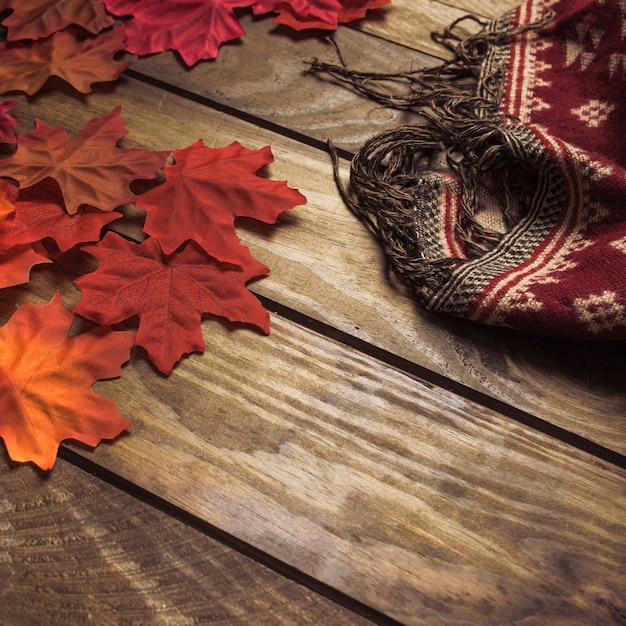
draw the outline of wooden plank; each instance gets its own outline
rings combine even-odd
[[[273,269],[271,276],[254,284],[255,291],[332,327],[503,402],[619,452],[626,453],[625,427],[626,397],[623,382],[626,371],[626,358],[620,344],[558,341],[428,314],[417,309],[409,294],[385,274],[382,253],[370,235],[343,205],[333,184],[330,164],[324,153],[203,106],[125,78],[118,84],[80,100],[60,93],[49,93],[14,109],[22,130],[32,125],[32,116],[76,132],[93,116],[102,115],[121,102],[131,140],[153,149],[183,148],[202,137],[207,145],[218,146],[238,140],[250,148],[271,144],[277,160],[267,170],[269,175],[299,188],[310,202],[287,215],[276,228],[246,223],[239,232],[256,257]]]
[[[92,453],[76,445],[73,450],[218,528],[403,623],[424,625],[495,624],[622,624],[626,591],[626,472],[544,435],[517,425],[498,413],[423,382],[275,315],[270,338],[207,321],[202,325],[208,351],[184,360],[168,379],[157,374],[146,361],[135,357],[119,379],[97,383],[95,389],[115,400],[121,412],[135,423],[129,435]],[[24,298],[47,299],[58,285],[48,278],[48,266],[36,271],[31,286],[17,289]],[[1,315],[8,316],[17,297],[2,298]],[[65,289],[68,305],[78,296]]]
[[[506,12],[517,7],[518,5],[522,4],[522,0],[444,0],[441,4],[448,4],[464,11],[469,14],[472,14],[487,18],[497,18],[501,16]],[[399,0],[401,3],[406,4],[406,0]]]
[[[210,347],[206,357],[190,359],[167,381],[157,377],[143,362],[133,364],[120,383],[101,386],[138,425],[130,437],[93,455],[99,462],[245,541],[404,623],[441,623],[441,612],[448,604],[450,625],[479,618],[481,605],[489,605],[498,621],[506,623],[522,612],[533,612],[539,624],[553,612],[581,622],[617,623],[626,587],[622,571],[626,563],[626,474],[601,464],[593,465],[588,457],[511,424],[497,415],[388,370],[276,318],[272,339],[234,333],[207,324],[205,337]],[[441,576],[447,578],[448,588],[441,588]]]
[[[381,107],[341,87],[333,87],[332,82],[322,75],[315,76],[307,74],[304,59],[317,58],[330,63],[339,63],[334,47],[329,44],[324,33],[296,33],[284,27],[277,27],[270,18],[260,19],[242,14],[241,21],[246,33],[239,45],[227,45],[222,47],[215,61],[196,64],[192,71],[186,71],[175,52],[141,58],[133,57],[133,70],[210,99],[224,106],[231,107],[322,141],[330,139],[338,146],[355,152],[370,136],[412,120],[410,114]],[[444,47],[432,40],[431,33],[443,31],[449,24],[469,13],[467,7],[457,8],[432,0],[394,0],[392,5],[371,12],[368,19],[356,22],[354,27],[342,27],[332,34],[348,65],[364,71],[397,72],[432,66],[451,56]],[[498,16],[516,3],[508,0],[495,7],[493,2],[477,3],[472,12],[478,15]],[[459,32],[469,35],[475,27],[470,21],[467,27],[461,27]]]
[[[285,128],[287,134],[296,132],[324,144],[330,137],[338,147],[355,152],[373,135],[409,121],[409,113],[384,108],[324,76],[310,74],[305,59],[317,58],[330,63],[338,63],[337,51],[326,39],[326,35],[297,34],[278,27],[268,19],[256,20],[243,16],[242,22],[246,32],[241,45],[223,46],[215,62],[197,64],[192,71],[185,70],[176,53],[167,53],[133,60],[132,70],[246,114]],[[382,71],[397,72],[412,66],[419,67],[438,64],[438,60],[351,29],[341,29],[334,36],[347,62],[364,69],[376,68]]]
[[[317,624],[366,625],[370,621],[222,544],[201,532],[62,461],[48,477],[40,476],[29,467],[12,468],[2,461],[0,471],[0,601],[2,626],[42,625],[127,624],[189,624],[194,623]]]
[[[455,0],[451,2],[442,2],[435,0],[392,0],[391,4],[373,12],[374,19],[364,19],[354,25],[358,29],[418,51],[438,57],[448,58],[452,56],[431,38],[431,33],[435,32],[440,33],[455,21],[467,15],[471,15],[483,20],[501,17],[504,13],[520,4],[520,0]],[[469,21],[460,26],[457,32],[462,36],[468,36],[477,31],[474,25]]]

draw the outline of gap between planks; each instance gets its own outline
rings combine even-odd
[[[143,359],[134,357],[118,380],[96,383],[93,389],[110,397],[135,424],[130,434],[92,452],[79,445],[67,444],[78,454],[271,556],[403,623],[462,624],[486,603],[499,623],[506,623],[521,611],[531,611],[539,621],[555,610],[582,623],[608,619],[607,611],[619,611],[624,540],[626,473],[533,431],[514,425],[501,415],[418,380],[274,314],[274,331],[270,339],[245,330],[231,331],[212,321],[202,325],[208,351],[183,360],[168,379],[157,375]],[[12,291],[28,301],[44,301],[67,280],[44,265],[27,286]],[[441,610],[452,593],[454,610],[441,622]],[[18,297],[4,297],[3,315],[9,314]],[[443,566],[450,586],[440,586]],[[66,301],[78,296],[65,288]]]
[[[479,327],[468,322],[429,315],[418,311],[407,293],[388,282],[380,250],[372,238],[342,204],[336,191],[330,188],[330,162],[316,150],[189,101],[148,88],[145,84],[127,78],[111,89],[80,100],[58,93],[45,94],[16,114],[22,125],[35,115],[75,131],[92,116],[102,114],[120,101],[134,141],[152,149],[179,148],[203,135],[208,145],[224,145],[239,135],[250,147],[271,144],[277,160],[270,169],[302,190],[311,203],[287,216],[275,227],[250,229],[248,223],[239,233],[257,258],[273,269],[269,277],[253,284],[256,293],[320,322],[496,400],[623,455],[624,393],[606,386],[607,373],[616,379],[624,367],[623,356],[615,346],[581,345],[536,338],[530,344],[522,335],[502,329]],[[581,362],[573,377],[567,369],[577,361]],[[161,119],[157,126],[144,118]],[[324,254],[320,252],[319,241],[325,241]],[[588,384],[580,376],[590,376]]]

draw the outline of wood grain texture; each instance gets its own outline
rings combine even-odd
[[[392,4],[377,10],[375,14],[378,19],[368,19],[358,22],[355,26],[364,32],[372,34],[389,41],[404,45],[408,48],[440,58],[448,58],[452,56],[448,51],[432,39],[431,32],[441,32],[453,22],[463,17],[469,11],[434,0],[421,0],[417,3],[410,0],[393,0]],[[460,32],[469,35],[473,31],[463,28]],[[480,15],[477,7],[470,12],[476,15]]]
[[[626,374],[626,354],[621,343],[567,342],[477,325],[466,321],[431,315],[418,309],[405,289],[384,272],[385,262],[377,243],[342,203],[332,181],[331,165],[325,153],[209,108],[128,78],[113,87],[81,99],[60,93],[43,94],[36,101],[14,108],[21,130],[31,127],[33,115],[75,133],[93,116],[100,116],[120,103],[129,131],[128,139],[155,150],[182,148],[202,138],[208,146],[223,146],[237,139],[251,149],[270,144],[277,160],[265,171],[270,176],[299,188],[308,199],[308,204],[287,214],[277,226],[266,227],[248,222],[241,225],[240,234],[255,256],[273,270],[269,277],[253,284],[253,291],[407,360],[619,452],[626,453],[626,391],[623,384]],[[141,225],[142,215],[135,215],[134,222]]]
[[[416,624],[467,624],[485,616],[494,624],[514,623],[523,615],[541,625],[554,615],[579,623],[619,624],[625,614],[626,518],[626,474],[527,429],[514,427],[499,415],[404,375],[275,316],[270,339],[244,331],[228,331],[214,323],[205,324],[206,355],[187,359],[169,380],[158,377],[144,361],[134,361],[119,382],[98,384],[98,390],[113,398],[136,425],[129,436],[92,454],[97,461],[253,545],[402,622]]]
[[[0,471],[0,623],[4,626],[84,625],[90,623],[101,625],[140,624],[329,624],[363,626],[371,622],[227,547],[197,530],[62,461],[49,476],[38,475],[29,467],[9,468],[3,460]]]
[[[271,337],[206,321],[203,326],[207,352],[184,360],[167,379],[136,355],[118,380],[96,383],[95,390],[115,400],[121,413],[135,423],[129,434],[91,451],[72,445],[76,452],[247,543],[405,624],[465,626],[471,624],[621,624],[624,620],[626,589],[626,472],[532,430],[512,424],[506,417],[415,378],[275,315]],[[13,297],[0,299],[0,312],[7,317],[15,300],[45,300],[62,282],[47,279],[47,267],[36,273],[29,287],[16,288]],[[68,306],[79,295],[65,289]]]
[[[304,59],[316,58],[333,63],[339,63],[334,47],[326,40],[327,34],[307,31],[299,33],[273,23],[270,18],[255,19],[245,13],[240,19],[246,33],[238,43],[223,46],[217,58],[209,63],[199,63],[190,71],[186,70],[175,52],[141,58],[133,57],[133,70],[219,103],[324,142],[330,138],[337,146],[355,152],[370,136],[412,120],[411,114],[382,107],[334,83],[322,75],[314,76],[307,73]],[[431,0],[398,0],[391,5],[369,13],[368,19],[357,22],[354,27],[341,27],[333,36],[347,64],[356,69],[381,72],[398,72],[437,65],[441,58],[450,58],[446,49],[432,40],[431,33],[443,31],[448,25],[468,12],[467,8],[457,8]],[[494,2],[477,3],[474,14],[498,16],[515,3],[507,0],[497,9]],[[460,29],[460,33],[471,34],[469,27]]]
[[[298,33],[272,23],[269,19],[255,20],[243,15],[242,22],[246,32],[240,44],[223,46],[215,61],[197,64],[191,71],[185,70],[175,52],[133,60],[132,70],[216,103],[286,129],[285,134],[298,133],[324,144],[330,138],[338,147],[355,152],[368,139],[378,133],[409,121],[409,115],[400,111],[387,109],[356,94],[325,76],[309,74],[305,59],[316,58],[331,63],[338,63],[338,55],[324,34]],[[334,36],[347,62],[364,69],[373,67],[390,72],[401,71],[411,65],[419,67],[438,64],[438,60],[351,29],[341,29]]]
[[[448,58],[452,56],[431,38],[431,32],[441,32],[456,20],[468,15],[472,15],[482,19],[497,18],[520,4],[519,0],[456,0],[448,2],[442,2],[435,0],[393,0],[391,4],[373,12],[375,19],[367,19],[357,22],[356,27],[363,31],[436,57]],[[467,36],[476,31],[471,21],[461,25],[457,33],[462,36]]]

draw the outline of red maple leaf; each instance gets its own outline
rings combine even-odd
[[[0,0],[0,13],[10,9],[15,11],[3,21],[3,25],[9,29],[7,39],[11,41],[43,38],[70,25],[79,25],[90,32],[95,34],[108,27],[114,23],[114,19],[106,13],[104,6],[96,0]]]
[[[141,55],[151,54],[168,50],[176,50],[187,65],[192,66],[201,59],[211,59],[216,57],[220,44],[244,35],[244,31],[232,9],[250,5],[251,0],[187,0],[183,3],[178,0],[102,0],[110,12],[118,16],[132,15],[133,19],[126,23],[128,42],[126,49],[130,52]]]
[[[125,48],[125,37],[122,26],[98,36],[80,42],[71,31],[62,31],[55,33],[48,38],[27,42],[10,42],[0,44],[0,92],[22,91],[30,95],[37,93],[51,76],[57,76],[69,83],[81,93],[90,93],[92,83],[116,80],[122,72],[130,66],[132,62],[119,62],[113,59],[113,54]]]
[[[293,14],[306,18],[316,19],[324,23],[337,23],[337,17],[343,5],[341,0],[255,0],[252,6],[254,14],[261,14],[279,11],[288,6]]]
[[[107,211],[134,200],[136,195],[128,188],[133,180],[154,178],[156,171],[162,167],[169,152],[154,152],[141,148],[118,148],[115,143],[127,133],[118,107],[102,117],[91,119],[80,132],[70,138],[64,129],[47,125],[37,120],[35,130],[22,134],[18,137],[17,150],[13,156],[0,160],[0,176],[9,177],[19,182],[21,188],[30,187],[50,176],[59,184],[68,213],[75,214],[81,205],[86,204]]]
[[[255,296],[245,288],[248,281],[268,273],[269,269],[254,259],[247,248],[239,246],[239,267],[219,263],[207,255],[191,241],[182,251],[168,256],[163,254],[157,241],[152,237],[139,244],[132,243],[109,231],[99,244],[85,246],[84,250],[93,255],[100,263],[95,272],[79,277],[75,282],[84,294],[73,311],[100,324],[116,324],[137,315],[140,320],[135,342],[144,348],[155,365],[162,373],[169,374],[174,366],[185,354],[204,351],[205,346],[200,323],[203,314],[210,314],[236,322],[241,322],[255,326],[265,333],[269,333],[269,315]]]
[[[0,102],[0,144],[16,144],[16,139],[13,128],[17,124],[17,120],[7,113],[14,106],[20,102],[16,100]]]
[[[0,288],[11,287],[29,282],[30,271],[35,264],[48,263],[52,261],[43,254],[43,247],[35,249],[29,244],[15,246],[0,255]]]
[[[90,387],[95,381],[120,376],[122,364],[128,361],[134,336],[127,332],[115,332],[108,328],[100,327],[78,336],[69,337],[73,315],[63,307],[59,293],[46,306],[23,305],[0,330],[0,436],[4,439],[9,455],[14,461],[23,462],[32,461],[44,470],[51,469],[54,464],[59,444],[66,439],[73,439],[95,447],[101,440],[114,438],[133,424],[121,416],[111,400],[93,392]]]
[[[84,204],[73,216],[67,213],[59,186],[53,178],[47,178],[37,184],[19,191],[14,186],[12,195],[14,210],[4,221],[0,222],[0,253],[6,252],[10,248],[16,245],[38,242],[48,237],[53,239],[61,252],[65,252],[75,245],[86,242],[98,241],[102,227],[123,216],[116,211],[104,212]]]
[[[171,254],[185,241],[193,239],[208,253],[220,261],[239,264],[239,241],[234,228],[235,219],[242,216],[251,217],[266,223],[275,223],[280,213],[306,202],[305,197],[282,181],[270,181],[255,174],[260,168],[274,160],[269,146],[256,150],[246,149],[236,142],[226,147],[217,149],[206,147],[201,140],[186,148],[174,152],[175,165],[165,167],[166,179],[165,183],[138,197],[135,204],[148,212],[143,230],[158,240],[166,254]]]
[[[325,29],[329,30],[336,29],[339,23],[344,23],[365,17],[368,10],[389,4],[391,0],[258,0],[252,5],[255,14],[260,14],[268,12],[279,12],[273,21],[289,26],[297,30],[310,29]]]

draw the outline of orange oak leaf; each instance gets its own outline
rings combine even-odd
[[[6,101],[0,102],[0,144],[16,144],[16,139],[13,128],[17,124],[17,120],[7,113],[14,106],[20,102],[16,100],[12,100],[10,101]]]
[[[13,213],[0,223],[0,254],[19,244],[34,243],[47,238],[53,239],[61,252],[65,252],[75,245],[99,240],[103,226],[122,217],[121,213],[114,211],[105,212],[83,204],[75,214],[69,215],[65,209],[60,188],[54,179],[48,177],[42,181],[19,191],[13,186],[10,196],[15,204]]]
[[[240,37],[244,32],[234,12],[235,8],[251,5],[251,0],[173,0],[102,0],[110,12],[120,17],[130,15],[134,18],[125,23],[128,38],[126,49],[130,52],[141,55],[156,53],[168,50],[176,50],[187,65],[192,66],[200,60],[215,58],[221,43]]]
[[[246,149],[236,142],[226,147],[217,149],[206,147],[201,140],[186,148],[174,152],[175,164],[165,168],[166,182],[138,197],[135,204],[148,212],[143,230],[157,239],[166,254],[171,254],[185,241],[192,239],[210,255],[223,262],[239,265],[239,242],[234,226],[236,217],[251,217],[266,223],[274,223],[282,212],[307,202],[305,197],[284,182],[265,179],[255,174],[262,167],[274,160],[269,146],[256,150]]]
[[[15,208],[11,196],[9,182],[5,180],[0,180],[0,228],[2,227],[2,223],[6,218],[9,215],[14,212]]]
[[[2,23],[8,30],[7,40],[11,41],[44,38],[71,25],[78,25],[94,34],[114,24],[114,19],[107,13],[103,5],[96,0],[0,0],[0,14],[12,8],[13,12]]]
[[[135,342],[145,349],[155,366],[164,374],[169,374],[174,366],[185,354],[204,351],[205,345],[200,323],[204,313],[252,325],[269,334],[269,315],[260,302],[246,287],[247,282],[268,273],[269,268],[253,259],[247,248],[240,246],[239,267],[219,263],[207,255],[191,241],[182,251],[165,256],[155,238],[149,238],[139,245],[128,241],[110,231],[98,244],[84,246],[84,250],[93,255],[100,263],[96,270],[75,280],[83,295],[73,311],[100,324],[116,324],[137,315],[140,320]]]
[[[48,263],[52,261],[44,255],[41,248],[36,249],[28,244],[15,246],[0,255],[0,288],[11,287],[29,282],[30,271],[35,264]]]
[[[47,125],[37,119],[35,130],[22,134],[18,137],[17,150],[13,155],[0,161],[0,175],[11,178],[19,182],[21,188],[30,187],[50,176],[59,184],[68,214],[75,214],[81,205],[86,204],[107,212],[134,200],[136,196],[129,188],[131,182],[138,179],[151,179],[163,165],[169,152],[154,152],[141,148],[118,148],[115,143],[127,133],[119,106],[103,117],[91,119],[80,132],[70,138],[64,129]]]
[[[118,377],[121,373],[121,367],[129,358],[133,337],[131,333],[113,331],[109,328],[100,327],[77,336],[68,336],[74,315],[65,309],[58,292],[47,305],[22,305],[0,330],[0,435],[4,440],[9,455],[14,461],[23,462],[32,461],[45,471],[53,467],[59,445],[63,440],[73,439],[95,447],[102,439],[111,439],[133,425],[120,415],[113,401],[91,391],[91,385],[98,380]]]
[[[89,93],[93,83],[116,80],[122,72],[130,66],[132,62],[121,62],[114,60],[113,55],[125,47],[125,38],[123,26],[94,37],[79,41],[71,31],[60,31],[47,38],[28,42],[10,42],[0,44],[0,93],[15,91],[22,91],[30,95],[37,93],[51,76],[57,76],[69,83],[81,93]]]

